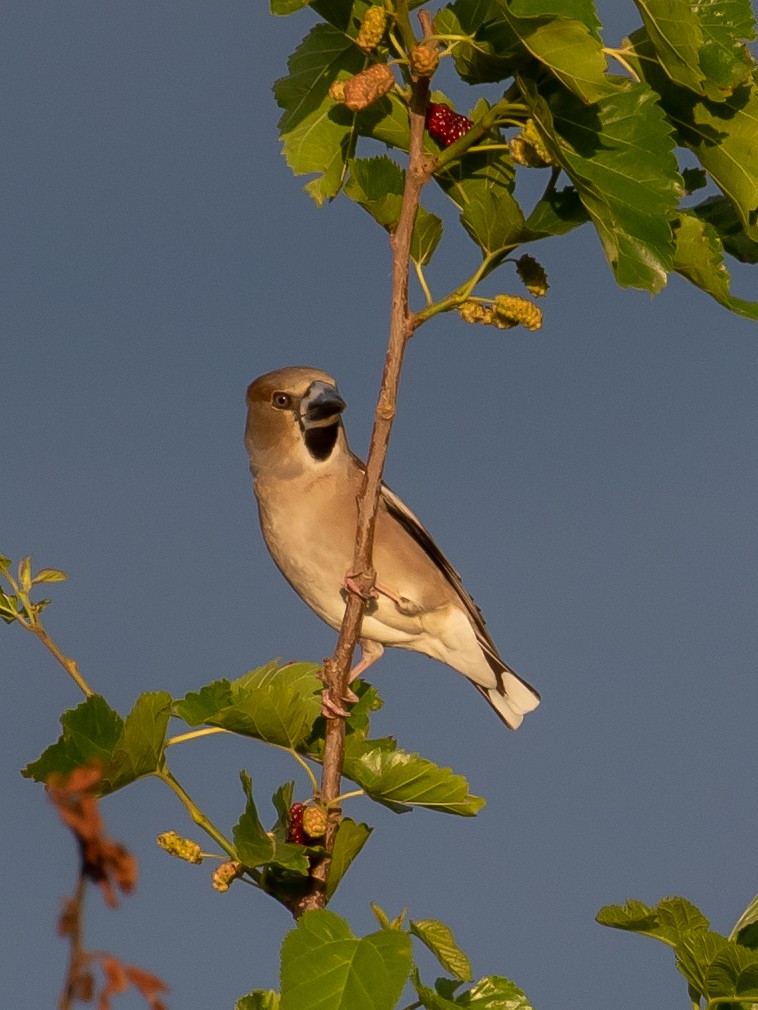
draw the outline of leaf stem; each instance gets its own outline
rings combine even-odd
[[[177,735],[166,740],[166,747],[170,746],[217,733],[228,733],[231,732],[221,727],[204,727],[204,728]]]
[[[197,806],[172,773],[166,766],[155,773],[178,797],[184,805],[194,823],[213,839],[231,859],[237,859],[237,853],[235,848]]]

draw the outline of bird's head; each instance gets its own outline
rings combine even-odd
[[[286,469],[295,472],[328,460],[338,444],[346,448],[340,415],[347,405],[338,393],[334,379],[323,371],[305,367],[290,367],[267,373],[256,379],[247,389],[248,412],[245,439],[253,472],[257,473],[265,467],[269,472],[275,470],[283,474]]]

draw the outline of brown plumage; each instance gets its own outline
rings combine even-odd
[[[316,368],[292,367],[268,373],[255,380],[248,389],[247,445],[264,540],[279,569],[302,599],[332,628],[340,627],[345,608],[344,583],[352,565],[357,519],[357,499],[365,466],[349,450],[340,416],[345,406],[332,377]],[[539,694],[502,661],[477,608],[455,571],[415,516],[390,489],[383,485],[372,552],[378,597],[367,604],[361,627],[362,660],[354,671],[356,675],[381,656],[384,646],[396,646],[425,654],[451,666],[469,679],[511,729],[519,727],[524,715],[539,704]]]

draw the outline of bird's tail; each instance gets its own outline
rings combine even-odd
[[[517,729],[523,720],[525,714],[535,709],[540,704],[540,695],[535,689],[506,666],[502,671],[498,671],[498,682],[496,686],[488,688],[478,684],[474,685],[482,694],[505,724],[511,729]]]

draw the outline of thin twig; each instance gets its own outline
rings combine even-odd
[[[410,312],[408,296],[411,239],[421,191],[431,176],[435,164],[423,151],[426,106],[430,80],[420,77],[412,81],[409,115],[410,131],[408,163],[400,217],[390,240],[392,256],[392,294],[389,338],[362,489],[358,498],[358,519],[352,575],[359,592],[349,594],[338,641],[332,658],[325,663],[325,674],[328,686],[334,697],[339,698],[345,695],[354,652],[359,638],[365,599],[369,597],[375,578],[372,562],[372,551],[376,516],[382,485],[382,478],[392,425],[395,416],[400,376],[405,349],[420,320]],[[321,790],[321,797],[330,811],[325,846],[330,852],[341,815],[338,804],[344,756],[345,724],[343,719],[327,719]],[[312,886],[293,911],[296,916],[308,909],[324,907],[329,859],[324,859],[314,866],[311,876]],[[426,11],[419,14],[425,36],[430,35],[433,27]]]

